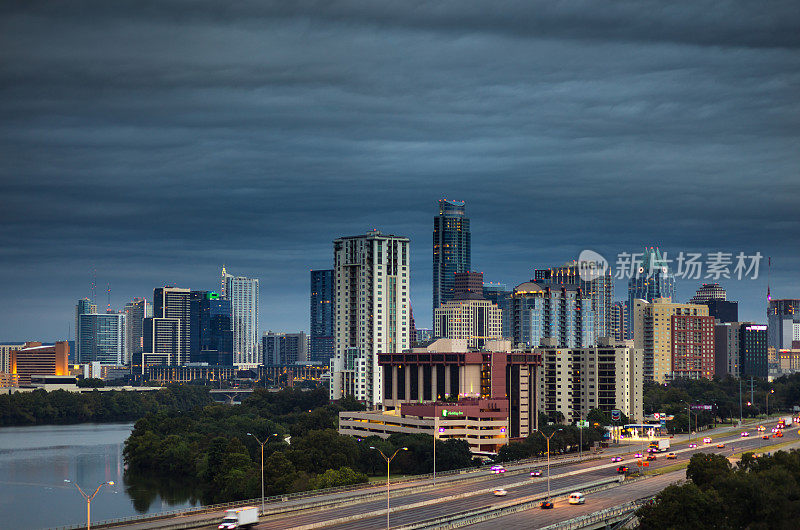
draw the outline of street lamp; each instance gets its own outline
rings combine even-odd
[[[549,500],[550,494],[550,441],[553,436],[558,432],[563,430],[563,428],[559,428],[553,431],[549,437],[544,434],[543,432],[539,431],[546,440],[547,442],[547,486],[548,492],[547,497]]]
[[[264,448],[265,444],[269,441],[269,437],[266,437],[262,443],[253,433],[248,432],[247,435],[253,437],[259,444],[261,448],[261,515],[263,515],[265,510],[264,505],[265,494],[264,491]],[[278,434],[276,433],[271,436],[278,436]]]
[[[387,515],[386,513],[387,521],[387,530],[389,530],[390,526],[390,483],[390,464],[396,455],[401,451],[407,451],[408,447],[404,447],[397,449],[391,457],[387,457],[381,450],[373,446],[370,446],[370,449],[378,451],[387,463]]]
[[[87,504],[87,530],[91,530],[90,511],[91,501],[99,491],[104,485],[115,485],[115,481],[109,481],[101,483],[91,495],[89,495],[83,491],[81,487],[77,483],[72,481],[68,479],[64,479],[64,483],[72,483],[86,500]]]
[[[768,404],[769,400],[769,395],[774,393],[774,389],[769,389],[771,390],[767,393],[766,394],[766,412],[767,420],[769,417],[769,408]]]

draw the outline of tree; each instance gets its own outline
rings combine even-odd
[[[348,467],[343,467],[337,470],[329,469],[325,473],[318,475],[310,481],[311,489],[321,489],[344,486],[362,483],[365,483],[369,480],[366,474],[355,471]]]
[[[729,477],[732,471],[732,466],[726,457],[722,455],[713,453],[695,453],[691,458],[687,468],[686,477],[702,490],[712,486],[717,482],[725,478]]]
[[[656,495],[655,501],[640,508],[636,513],[641,530],[663,530],[679,528],[725,528],[722,505],[719,498],[715,491],[705,492],[692,483],[681,485],[671,485],[666,488]]]

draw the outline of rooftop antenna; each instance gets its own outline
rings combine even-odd
[[[92,305],[96,305],[95,291],[96,283],[96,269],[93,269],[92,275],[91,288],[91,295]]]
[[[771,257],[768,257],[768,275],[767,296],[767,301],[770,302],[771,300],[770,286],[771,272]]]
[[[107,313],[111,311],[111,305],[110,301],[111,297],[111,289],[110,284],[111,283],[107,284]]]

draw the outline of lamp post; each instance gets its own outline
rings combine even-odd
[[[85,492],[82,489],[77,483],[67,479],[64,480],[65,483],[72,483],[86,500],[87,504],[87,530],[91,530],[90,510],[91,512],[91,501],[99,491],[104,485],[115,485],[115,481],[109,481],[101,483],[91,495],[89,495]]]
[[[247,435],[253,437],[259,444],[261,448],[261,515],[263,515],[264,511],[265,492],[264,487],[264,448],[265,444],[269,441],[269,437],[266,437],[262,443],[253,433],[248,432]],[[278,434],[276,433],[271,436],[277,436]]]
[[[774,389],[770,389],[770,391],[766,393],[766,415],[768,420],[769,414],[769,407],[768,402],[769,404],[769,395],[773,393],[774,393]]]
[[[396,455],[401,451],[407,451],[408,447],[404,447],[397,449],[391,457],[387,457],[381,450],[373,446],[370,446],[370,449],[378,451],[387,463],[387,512],[386,516],[387,526],[387,530],[389,530],[390,526],[390,464]]]
[[[552,432],[550,436],[546,436],[543,432],[539,431],[546,440],[547,442],[547,486],[548,492],[547,497],[549,500],[550,494],[550,441],[553,436],[558,432],[563,430],[563,428],[559,428]]]

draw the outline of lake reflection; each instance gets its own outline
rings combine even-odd
[[[77,482],[83,489],[92,491],[102,482],[115,480],[116,486],[104,486],[92,502],[92,521],[97,521],[183,508],[199,504],[197,497],[191,492],[176,485],[125,476],[122,455],[124,440],[130,435],[133,424],[87,424],[63,426],[10,427],[0,428],[0,511],[3,528],[37,529],[85,523],[86,511],[85,502],[73,485],[64,483],[65,478]]]

